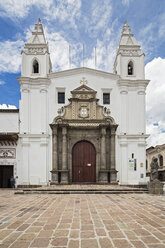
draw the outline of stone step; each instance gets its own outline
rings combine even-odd
[[[148,193],[148,190],[144,189],[144,190],[112,190],[74,190],[76,189],[72,190],[29,190],[25,189],[27,190],[17,191],[16,190],[15,194],[137,194]]]
[[[79,191],[77,192],[86,191],[121,191],[119,192],[124,191],[146,191],[147,193],[148,189],[144,188],[125,188],[127,189],[121,188],[122,189],[118,188],[112,188],[108,189],[102,188],[86,188],[88,189],[82,188],[77,188],[79,189],[73,188],[61,188],[63,189],[57,188],[58,189],[54,188],[39,188],[35,189],[29,188],[24,189],[22,190],[26,192],[33,191],[43,191],[41,192],[48,191],[67,191],[65,192],[70,191]]]

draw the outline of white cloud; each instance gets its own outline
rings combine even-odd
[[[4,85],[6,83],[2,80],[0,80],[0,85]]]
[[[159,145],[165,143],[165,114],[164,110],[165,100],[165,69],[164,71],[165,65],[165,59],[159,57],[154,59],[146,65],[145,69],[146,73],[146,78],[151,80],[147,88],[147,96],[146,100],[147,114],[147,131],[150,135],[147,142],[149,147],[150,146],[154,146]],[[154,126],[153,123],[158,123],[158,126]]]
[[[125,5],[129,6],[129,5],[132,0],[122,0],[122,4]]]
[[[55,5],[53,1],[52,4],[48,7],[43,9],[43,13],[44,13],[46,17],[49,21],[57,19],[61,22],[67,22],[66,26],[68,26],[70,24],[72,27],[77,28],[76,21],[81,15],[80,8],[81,10],[81,0],[56,0],[56,4]]]
[[[158,44],[160,46],[164,43],[165,33],[165,15],[164,13],[159,15],[154,16],[151,18],[149,23],[145,25],[140,29],[139,30],[139,40],[141,41],[138,43],[142,45],[142,50],[145,51],[146,56],[147,60],[149,60],[154,57],[153,56],[153,55],[158,48]]]
[[[57,71],[69,69],[69,43],[60,33],[56,32],[49,32],[48,28],[46,27],[44,28],[45,32],[45,36],[47,41],[48,41],[50,54],[53,70],[53,71]],[[78,54],[79,54],[81,47],[80,49],[81,44],[77,43],[73,43],[70,47],[71,55],[71,68],[78,67],[79,65],[79,58]]]
[[[0,104],[0,109],[17,109],[17,107],[13,105]]]
[[[92,2],[91,13],[90,15],[86,15],[84,18],[84,22],[86,23],[86,29],[88,32],[90,36],[96,36],[98,31],[102,31],[107,29],[107,25],[109,25],[109,21],[112,13],[112,9],[111,2],[110,0],[106,0],[100,1],[101,0],[97,0]]]
[[[30,10],[30,8],[35,6],[40,8],[44,11],[47,11],[50,7],[52,3],[53,5],[53,0],[48,0],[50,1],[45,0],[39,1],[41,0],[5,0],[5,4],[3,0],[0,0],[0,15],[2,16],[6,16],[10,18],[23,18],[27,16]]]
[[[71,26],[76,27],[76,18],[79,18],[80,14],[81,2],[81,0],[55,0],[57,1],[49,0],[18,0],[5,0],[4,4],[4,0],[0,0],[0,16],[5,16],[12,19],[23,18],[25,18],[29,13],[32,7],[33,8],[38,8],[42,14],[43,17],[50,21],[53,20],[57,19],[61,22],[67,21],[67,23],[73,25]]]
[[[21,61],[21,51],[23,47],[24,43],[22,40],[18,40],[16,41],[10,41],[0,42],[0,51],[1,49],[0,58],[0,72],[7,72],[16,73],[20,71]]]
[[[109,44],[105,44],[104,41],[98,40],[97,41],[96,50],[93,48],[91,56],[85,59],[84,65],[87,67],[93,68],[94,70],[95,66],[95,53],[96,55],[96,69],[98,69],[111,72],[113,71],[113,66],[116,54],[116,42],[111,40],[112,41],[107,43]],[[82,62],[81,65],[82,67]]]
[[[15,0],[6,0],[5,2],[2,0],[0,0],[0,15],[2,16],[6,16],[11,18],[16,17],[21,18],[25,17],[28,13],[29,9],[29,6],[28,1],[20,0],[19,1]]]
[[[120,39],[120,30],[116,28],[118,24],[118,20],[116,18],[112,23],[110,28],[107,28],[102,39],[97,39],[96,46],[96,69],[98,69],[106,71],[113,72],[113,66],[116,54],[116,49]],[[92,67],[90,68],[95,68],[95,49],[94,47],[91,56],[86,59],[85,62],[85,66]]]

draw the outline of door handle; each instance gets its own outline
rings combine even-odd
[[[80,174],[80,169],[78,173]]]

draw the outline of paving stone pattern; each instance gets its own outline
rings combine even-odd
[[[0,190],[0,248],[8,248],[47,247],[92,248],[102,247],[109,248],[113,247],[118,248],[165,248],[165,196],[159,196],[144,194],[108,195],[104,194],[98,195],[90,195],[86,194],[82,195],[77,194],[73,195],[32,195],[14,195],[14,191],[10,190]]]

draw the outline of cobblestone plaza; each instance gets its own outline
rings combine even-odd
[[[80,194],[65,195],[61,194],[57,195],[53,194],[43,194],[15,195],[13,190],[0,190],[0,248],[6,248],[49,247],[90,248],[105,247],[109,248],[113,247],[120,248],[165,248],[165,197],[145,194]]]
[[[67,247],[71,248],[78,247],[87,248],[106,247],[127,248],[131,247],[140,248],[146,247],[151,248],[161,248],[165,247],[165,196],[156,196],[145,194],[113,194],[87,195],[89,194],[80,195],[76,194],[72,195],[51,195],[41,194],[37,195],[33,194],[27,195],[15,195],[13,190],[0,190],[0,248],[50,247]]]

